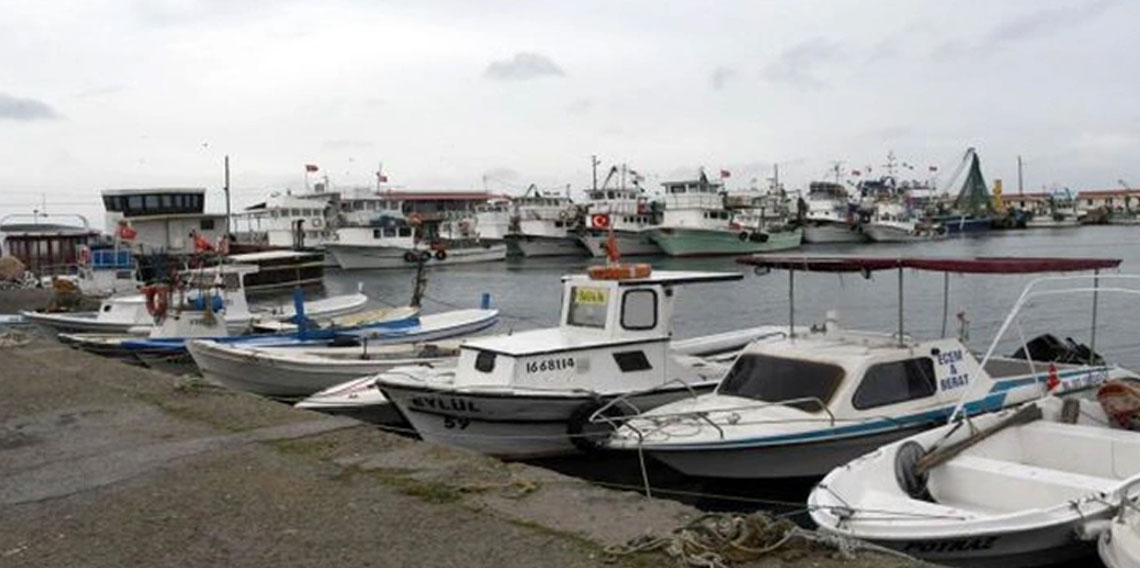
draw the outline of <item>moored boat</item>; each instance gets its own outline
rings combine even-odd
[[[1048,357],[1027,351],[1004,357],[976,357],[956,336],[922,342],[904,334],[901,295],[898,331],[890,334],[840,329],[834,317],[807,333],[792,333],[747,347],[713,392],[684,399],[628,418],[607,444],[613,448],[643,452],[690,476],[739,478],[780,478],[822,475],[835,466],[886,443],[945,422],[964,396],[970,414],[1021,403],[1039,396],[1045,384],[1056,378],[1061,392],[1083,390],[1109,378],[1132,376],[1130,372],[1106,364],[1082,346],[1049,351]],[[1120,260],[1086,259],[920,259],[760,255],[738,260],[764,270],[774,269],[869,273],[880,270],[909,268],[948,272],[1015,273],[1106,268],[1118,265]]]
[[[615,265],[593,268],[593,275],[564,276],[560,326],[469,340],[461,346],[458,364],[452,369],[398,368],[375,377],[384,395],[393,402],[421,436],[429,442],[462,447],[501,457],[518,458],[565,454],[591,449],[594,435],[588,421],[589,416],[609,400],[624,394],[635,408],[649,408],[712,386],[713,377],[720,376],[730,355],[719,358],[698,358],[671,351],[673,290],[680,285],[741,279],[740,273],[652,272],[646,265]],[[705,353],[742,345],[740,334],[690,340],[704,346]],[[748,333],[751,339],[784,332],[765,328]]]

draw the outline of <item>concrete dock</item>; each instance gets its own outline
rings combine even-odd
[[[600,488],[547,470],[426,444],[345,419],[325,416],[209,385],[200,379],[174,377],[72,350],[40,337],[26,345],[0,348],[0,566],[599,566],[648,566],[672,562],[663,556],[606,557],[603,547],[646,534],[667,534],[701,513],[680,503]],[[765,558],[758,566],[853,566],[830,551],[802,551]],[[894,566],[907,564],[893,558],[865,555],[853,565]]]

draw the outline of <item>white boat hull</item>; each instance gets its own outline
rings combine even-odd
[[[1098,553],[1107,568],[1134,568],[1140,565],[1140,527],[1138,527],[1135,512],[1128,511],[1123,520],[1114,519],[1105,534],[1101,535],[1098,544]]]
[[[264,350],[237,348],[209,341],[188,342],[187,348],[202,375],[207,379],[232,389],[270,397],[286,398],[307,396],[330,387],[361,377],[386,371],[397,366],[444,363],[447,357],[416,357],[415,350],[410,345],[403,357],[394,356],[386,359],[332,360],[315,357],[290,356],[288,351],[297,351],[303,355],[303,349],[291,348]]]
[[[1066,218],[1061,220],[1057,220],[1049,217],[1035,217],[1026,222],[1026,228],[1053,228],[1076,227],[1080,225],[1079,221],[1075,218]]]
[[[356,245],[331,244],[327,246],[327,252],[334,257],[341,268],[346,270],[361,269],[379,269],[412,268],[416,263],[405,260],[405,254],[410,250],[396,247]],[[435,252],[425,264],[431,266],[500,261],[506,258],[507,248],[505,244],[488,244],[484,246],[448,249],[442,259]]]
[[[939,239],[945,237],[944,233],[930,232],[925,232],[921,234],[917,234],[912,231],[902,227],[890,225],[884,225],[871,223],[863,225],[862,229],[864,234],[873,242],[914,242],[927,241]]]
[[[615,230],[614,235],[621,256],[643,256],[664,254],[663,250],[649,237],[649,231],[633,232]],[[606,255],[604,245],[608,239],[608,233],[600,231],[589,231],[578,237],[581,243],[592,257],[600,258]]]
[[[845,243],[864,242],[868,239],[857,227],[853,227],[844,223],[821,223],[817,224],[809,222],[803,226],[803,242],[816,244],[823,243]]]
[[[588,253],[575,237],[553,237],[522,235],[509,235],[507,239],[508,250],[513,254],[525,257],[572,256],[584,256]]]
[[[526,396],[501,392],[461,392],[450,389],[380,383],[381,390],[425,441],[441,445],[456,446],[503,458],[522,459],[572,454],[581,451],[570,438],[582,429],[592,412],[617,395],[563,394],[556,393]],[[630,397],[629,401],[644,410],[692,395],[690,389],[677,386]],[[690,386],[699,392],[711,390],[717,383],[711,381]]]

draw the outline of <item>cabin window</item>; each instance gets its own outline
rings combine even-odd
[[[915,359],[877,364],[868,368],[862,382],[853,396],[852,403],[855,409],[863,410],[932,396],[936,391],[935,375],[932,360],[927,357]]]
[[[372,235],[374,239],[379,239],[382,237],[382,233],[380,229],[374,229],[373,228]]]
[[[608,290],[604,288],[588,287],[576,287],[572,287],[570,303],[567,319],[569,325],[598,328],[604,328],[606,319],[608,303]]]
[[[652,367],[643,351],[635,351],[617,352],[612,355],[619,368],[623,373],[650,370]]]
[[[200,222],[200,230],[215,230],[215,219],[202,219]]]
[[[739,357],[718,388],[718,394],[742,397],[764,402],[781,403],[810,412],[819,412],[827,404],[844,377],[844,370],[837,365],[758,354],[744,354]]]
[[[476,370],[485,373],[491,373],[494,369],[495,365],[496,353],[485,351],[480,351],[476,357],[475,363],[474,365]]]
[[[623,297],[622,308],[622,327],[628,330],[646,330],[655,328],[657,323],[657,296],[655,291],[647,289],[627,291]]]
[[[402,237],[408,237],[412,236],[412,231],[410,227],[400,227],[399,230],[399,236]]]

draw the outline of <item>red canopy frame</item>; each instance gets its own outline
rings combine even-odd
[[[873,271],[893,269],[898,270],[898,339],[901,346],[904,338],[903,304],[903,273],[906,268],[944,273],[944,294],[942,335],[945,336],[948,302],[950,273],[973,274],[1018,274],[1083,271],[1092,270],[1097,273],[1102,269],[1117,268],[1123,259],[1097,258],[1036,257],[886,257],[843,255],[775,255],[759,254],[736,259],[738,263],[754,266],[757,272],[781,269],[789,271],[789,336],[794,338],[794,271],[841,273],[858,272],[868,279]],[[1094,291],[1092,317],[1093,327],[1091,345],[1095,347],[1095,331],[1097,315],[1097,296]]]

